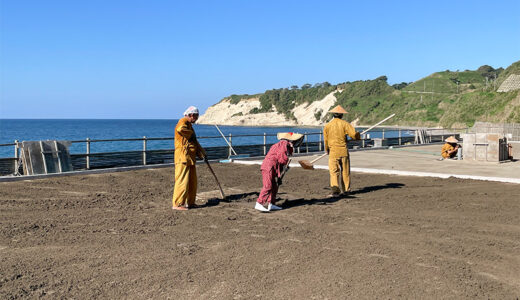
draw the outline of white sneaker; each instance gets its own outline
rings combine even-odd
[[[257,202],[256,201],[255,208],[255,209],[263,212],[268,212],[270,211],[261,204]]]
[[[277,210],[282,210],[282,208],[273,204],[269,203],[268,208],[269,211],[274,210],[272,211]]]

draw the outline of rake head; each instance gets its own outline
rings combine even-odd
[[[303,169],[312,170],[314,169],[314,167],[312,163],[306,160],[300,160],[299,163]]]

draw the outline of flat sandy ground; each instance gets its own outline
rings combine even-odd
[[[339,199],[327,199],[328,172],[323,170],[310,171],[294,168],[290,170],[280,191],[282,211],[271,213],[259,213],[252,208],[261,186],[259,166],[215,164],[214,168],[230,196],[231,202],[218,202],[210,196],[215,194],[216,186],[206,166],[198,165],[200,203],[210,202],[206,206],[186,212],[171,211],[173,168],[168,168],[83,176],[73,176],[21,182],[0,183],[0,299],[35,298],[55,298],[252,299],[444,298],[517,299],[520,295],[520,185],[475,181],[353,174],[353,195]]]

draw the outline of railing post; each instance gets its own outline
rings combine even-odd
[[[14,148],[14,154],[15,160],[14,165],[15,169],[14,170],[14,174],[17,174],[18,172],[19,164],[18,166],[19,155],[18,140],[15,140],[14,143],[15,143]]]
[[[263,155],[265,156],[267,151],[266,146],[266,134],[264,131],[263,138]]]
[[[398,144],[401,145],[402,141],[401,137],[402,139],[402,135],[401,130],[399,127],[398,134]]]
[[[321,153],[322,149],[322,132],[320,129],[319,138],[319,150]]]
[[[308,136],[306,132],[304,133],[305,139],[306,149],[306,153],[309,153],[308,142]]]
[[[229,145],[229,156],[228,156],[229,158],[232,154],[232,135],[233,134],[229,133],[229,139],[228,137]]]
[[[90,140],[87,136],[86,141],[86,169],[89,170],[90,168]]]
[[[147,160],[146,156],[147,146],[147,141],[146,136],[143,136],[143,156],[142,154],[143,158],[143,165],[146,165],[147,164],[146,160]]]
[[[382,132],[382,139],[386,138],[385,137],[385,130],[383,127]]]

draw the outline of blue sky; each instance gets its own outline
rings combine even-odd
[[[224,1],[138,1],[130,0],[48,1],[0,0],[0,65],[1,71],[0,118],[178,118],[188,105],[195,105],[204,110],[224,97],[233,94],[254,94],[270,89],[328,81],[334,83],[388,76],[389,84],[417,80],[436,71],[474,69],[485,64],[503,68],[520,59],[520,1]]]

